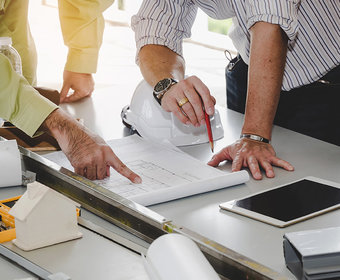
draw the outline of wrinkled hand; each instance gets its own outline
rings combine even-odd
[[[141,178],[133,172],[124,164],[120,160],[100,136],[85,134],[85,133],[79,137],[77,135],[77,140],[72,142],[68,142],[69,145],[65,147],[64,152],[69,159],[76,173],[86,177],[91,180],[100,179],[110,176],[110,168],[111,166],[119,173],[135,183],[141,183]]]
[[[141,183],[141,178],[133,172],[124,164],[123,164],[101,137],[92,133],[85,127],[80,124],[60,109],[57,109],[48,116],[43,125],[56,139],[59,145],[73,166],[76,173],[85,177],[91,180],[98,179],[103,179],[108,176],[110,176],[110,167],[112,167],[119,173],[127,178],[134,183]]]
[[[225,160],[229,160],[232,161],[232,171],[239,171],[243,167],[248,167],[250,170],[254,179],[258,180],[262,180],[262,175],[260,171],[260,167],[263,168],[268,178],[272,178],[275,176],[274,171],[272,166],[276,166],[281,167],[288,171],[293,171],[294,167],[288,162],[277,157],[275,152],[273,148],[270,144],[260,142],[248,139],[241,139],[228,146],[215,155],[213,157],[208,163],[208,165],[213,166],[218,166],[219,163]]]
[[[204,113],[202,103],[208,115],[214,115],[214,106],[216,102],[215,98],[211,96],[209,90],[206,86],[200,79],[195,76],[191,76],[173,85],[164,95],[161,103],[163,109],[168,112],[172,112],[182,123],[187,124],[191,124],[197,127],[205,124]],[[181,107],[178,104],[179,101],[186,97],[190,100]]]
[[[60,94],[60,103],[67,103],[76,101],[82,99],[82,98],[91,96],[94,89],[94,82],[92,74],[72,72],[64,69],[63,77],[64,81]],[[69,93],[70,89],[72,89],[74,93]]]

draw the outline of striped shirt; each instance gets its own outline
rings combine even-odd
[[[213,19],[223,19],[232,18],[233,26],[229,34],[236,48],[245,62],[249,65],[250,39],[249,29],[257,22],[261,21],[279,25],[289,38],[288,49],[282,87],[285,91],[311,83],[319,79],[332,69],[340,64],[340,0],[209,0],[144,0],[137,15],[132,17],[132,27],[135,32],[137,48],[137,54],[142,46],[149,44],[165,45],[178,54],[182,56],[182,40],[191,36],[191,29],[197,13],[198,7]]]

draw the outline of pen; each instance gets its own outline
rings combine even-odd
[[[214,145],[212,133],[210,119],[209,115],[205,112],[205,111],[204,109],[205,119],[207,129],[208,137],[209,137],[209,141],[212,153],[214,152]]]

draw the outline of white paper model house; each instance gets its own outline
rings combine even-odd
[[[16,238],[12,242],[20,248],[26,251],[38,248],[43,247],[81,237],[82,235],[78,228],[77,221],[76,206],[80,206],[70,199],[38,182],[28,184],[26,192],[23,195],[16,203],[9,212],[15,218]]]

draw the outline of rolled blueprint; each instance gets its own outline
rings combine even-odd
[[[144,260],[144,266],[149,276],[150,280],[195,280],[199,279],[210,280],[219,280],[219,277],[196,244],[189,238],[179,234],[165,234],[154,241],[148,249],[146,258]]]
[[[22,183],[22,177],[21,162],[20,153],[17,145],[16,140],[9,140],[7,141],[0,141],[0,187],[5,187],[21,185]]]

